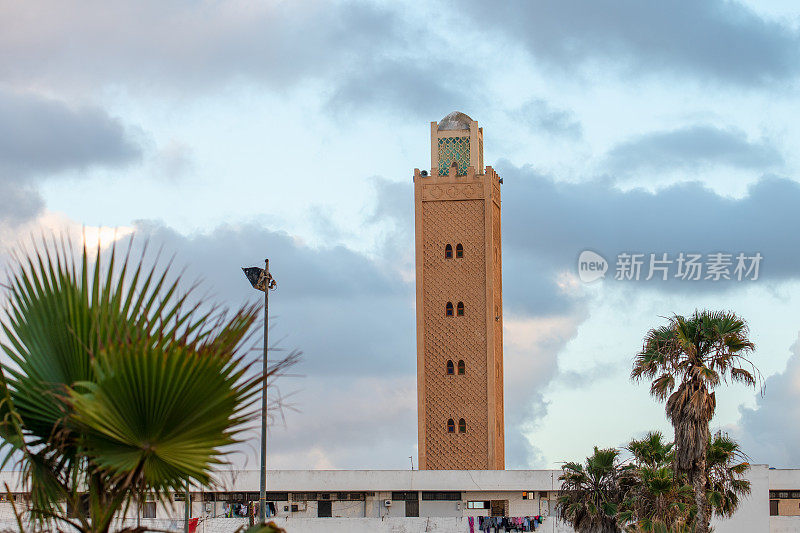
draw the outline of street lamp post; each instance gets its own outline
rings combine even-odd
[[[269,291],[275,288],[277,283],[269,273],[269,259],[265,259],[265,269],[255,267],[243,268],[244,273],[254,289],[264,291],[264,317],[262,375],[262,400],[261,423],[260,489],[259,504],[259,517],[261,525],[266,522],[266,442],[267,420],[267,388],[268,366],[267,358],[268,348],[268,297]]]

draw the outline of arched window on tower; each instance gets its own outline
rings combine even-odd
[[[447,424],[447,432],[450,433],[455,433],[455,427],[454,420],[452,419],[448,419]]]
[[[456,245],[456,250],[455,254],[456,258],[463,258],[464,252],[462,244],[460,244],[460,243]]]
[[[447,302],[446,307],[446,316],[450,317],[454,316],[454,310],[452,302]]]
[[[457,315],[460,316],[464,316],[465,312],[465,308],[463,302],[458,302],[457,307]]]
[[[446,372],[449,376],[454,374],[454,365],[452,360],[448,360],[446,364]]]
[[[445,247],[445,258],[448,259],[452,259],[453,257],[453,249],[451,244],[447,244]]]
[[[461,418],[459,421],[458,425],[459,433],[466,433],[466,423],[465,419]]]
[[[457,366],[459,375],[464,375],[465,373],[465,364],[464,360],[459,360]]]

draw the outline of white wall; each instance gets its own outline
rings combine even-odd
[[[769,522],[770,527],[769,529],[770,533],[796,533],[800,532],[800,517],[792,516],[771,516]]]
[[[437,533],[468,533],[468,518],[440,517],[422,518],[405,518],[389,517],[387,518],[278,518],[274,520],[276,524],[291,533],[422,533],[435,531]],[[247,519],[232,519],[216,518],[201,521],[198,526],[197,533],[230,533],[247,524]],[[163,519],[147,520],[142,519],[140,525],[156,529],[179,532],[183,530],[183,521]],[[17,531],[16,522],[0,519],[0,530]],[[546,521],[544,527],[536,531],[563,533],[572,530],[552,529]],[[135,525],[135,521],[127,520],[123,525],[130,526]],[[112,530],[123,526],[119,521],[112,526]]]
[[[725,520],[711,520],[715,533],[767,532],[770,530],[769,501],[770,471],[766,465],[753,465],[747,477],[751,483],[751,493],[749,497],[743,499],[733,517]]]

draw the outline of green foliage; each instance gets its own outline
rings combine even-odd
[[[756,348],[749,338],[749,331],[745,321],[732,312],[697,311],[691,318],[675,315],[663,326],[650,330],[645,338],[642,350],[636,355],[631,375],[634,381],[651,380],[650,393],[659,400],[666,402],[666,413],[675,430],[674,466],[677,475],[686,477],[693,486],[697,516],[696,530],[700,533],[708,532],[710,519],[708,476],[706,463],[710,434],[709,425],[716,408],[715,389],[723,383],[733,382],[755,387],[761,380],[759,371],[747,357]],[[712,490],[711,497],[718,499],[712,506],[722,505],[725,499]]]
[[[623,495],[620,485],[622,470],[618,460],[620,452],[615,449],[599,449],[595,446],[593,455],[586,458],[585,464],[574,462],[567,462],[562,467],[562,474],[558,477],[562,483],[558,503],[557,512],[560,519],[568,523],[579,533],[587,532],[611,533],[620,531],[616,518]]]
[[[740,503],[740,498],[750,494],[751,488],[750,482],[744,477],[750,468],[750,464],[747,460],[747,456],[742,452],[738,443],[724,433],[719,432],[714,435],[709,444],[707,456],[707,471],[706,482],[708,502],[714,514],[721,517],[731,517]]]
[[[674,455],[672,442],[666,442],[660,432],[649,432],[641,439],[631,441],[625,449],[632,455],[628,461],[619,462],[620,451],[614,449],[598,450],[582,464],[569,461],[562,466],[562,490],[558,504],[558,516],[578,531],[618,531],[660,533],[689,533],[695,531],[697,512],[693,488],[684,474],[676,473],[673,468]],[[739,505],[740,498],[750,492],[750,483],[744,477],[750,467],[736,442],[726,435],[717,432],[708,444],[708,463],[707,498],[710,503],[709,511],[720,517],[730,517]]]
[[[160,499],[170,490],[181,491],[188,483],[209,484],[213,466],[223,460],[227,448],[236,442],[253,414],[261,380],[250,376],[241,351],[259,311],[255,306],[242,307],[233,313],[189,301],[190,291],[180,295],[177,277],[170,277],[170,266],[146,268],[146,256],[131,259],[130,248],[120,262],[116,248],[106,258],[98,247],[93,262],[85,246],[77,264],[68,243],[52,241],[35,244],[32,252],[18,257],[10,273],[2,328],[8,340],[2,347],[11,362],[3,365],[0,374],[0,430],[3,464],[18,459],[32,497],[33,517],[39,521],[58,520],[83,531],[107,531],[114,514],[129,505],[136,494],[150,492]],[[79,509],[81,493],[89,494],[89,516],[67,517],[63,506],[65,501]]]
[[[659,432],[649,432],[643,439],[631,441],[626,448],[632,455],[632,461],[626,465],[625,474],[622,480],[625,497],[619,519],[627,531],[638,531],[652,533],[682,533],[690,530],[689,526],[694,515],[692,506],[693,498],[691,486],[674,477],[672,462],[674,458],[673,443],[664,441],[663,435]]]

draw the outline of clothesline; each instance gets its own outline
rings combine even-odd
[[[501,531],[510,532],[528,532],[535,531],[537,526],[541,524],[543,519],[540,514],[535,516],[515,517],[489,517],[481,516],[468,518],[469,528],[470,533],[476,533],[475,527],[477,524],[477,530],[484,533],[500,533]]]

